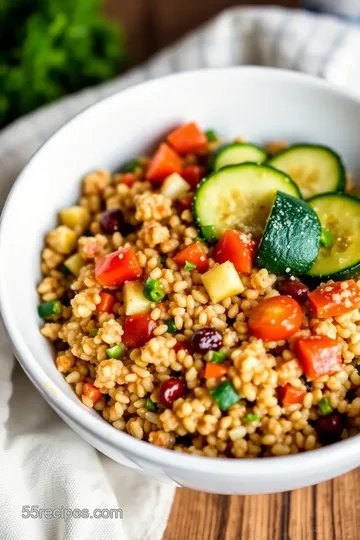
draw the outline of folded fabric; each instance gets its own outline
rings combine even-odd
[[[105,540],[156,540],[162,537],[171,507],[174,489],[133,470],[126,469],[97,452],[80,438],[60,420],[36,391],[16,364],[2,329],[0,339],[0,501],[1,512],[0,540],[86,540],[98,538]],[[0,134],[0,203],[4,202],[7,193],[20,171],[37,148],[61,125],[87,106],[113,93],[146,80],[178,71],[245,64],[276,66],[305,72],[322,77],[360,93],[360,65],[357,57],[360,50],[360,30],[334,18],[321,16],[301,11],[293,11],[274,8],[257,9],[239,8],[225,12],[206,25],[156,56],[145,65],[107,84],[87,90],[44,108],[15,122]],[[122,509],[123,518],[98,520],[72,517],[37,518],[33,516],[50,508],[75,510]]]

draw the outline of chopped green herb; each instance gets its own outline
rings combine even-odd
[[[326,228],[323,227],[321,230],[321,235],[320,240],[321,244],[325,247],[331,247],[333,244],[333,236],[330,230]]]
[[[162,264],[165,264],[167,260],[167,255],[165,254],[161,254],[160,256],[160,260]]]
[[[201,231],[202,235],[206,241],[210,243],[214,241],[214,226],[212,225],[209,225],[201,227]]]
[[[146,408],[150,411],[155,412],[157,411],[157,407],[156,403],[155,403],[149,398],[147,398],[146,401]]]
[[[150,301],[157,302],[161,302],[167,294],[164,291],[162,283],[158,280],[154,280],[150,278],[148,278],[145,283],[144,290],[143,288],[143,293],[146,299]]]
[[[226,359],[228,355],[227,353],[223,353],[216,351],[212,351],[211,357],[209,360],[210,362],[217,363],[223,363],[225,359]]]
[[[123,355],[124,351],[122,346],[118,344],[117,344],[106,350],[108,357],[112,359],[116,359],[121,357]]]
[[[232,405],[236,403],[241,399],[230,381],[226,380],[214,389],[209,391],[221,410],[226,410]]]
[[[355,368],[360,376],[360,363],[356,365]]]
[[[195,236],[194,242],[197,242],[204,243],[204,238],[203,238],[199,236],[197,236],[196,238]]]
[[[196,265],[188,261],[185,261],[184,269],[185,271],[189,271],[190,272],[196,268]]]
[[[58,300],[53,300],[55,301],[51,301],[43,303],[39,306],[38,307],[38,313],[41,318],[46,319],[54,315],[57,315],[61,313],[62,309],[62,303]]]
[[[65,264],[62,264],[59,269],[59,270],[62,274],[66,275],[70,274],[70,271]]]
[[[128,162],[121,168],[121,172],[126,173],[132,173],[136,170],[139,165],[138,161],[135,159]]]
[[[96,328],[92,330],[91,333],[93,337],[96,337],[99,331],[100,330]]]
[[[207,137],[208,142],[214,142],[218,140],[218,137],[216,133],[213,129],[210,129],[205,132],[206,139]]]
[[[177,332],[177,328],[173,319],[171,319],[167,321],[166,322],[168,328],[168,332],[171,333],[175,333]]]
[[[333,412],[333,410],[330,405],[329,402],[329,400],[325,395],[320,401],[318,405],[319,405],[319,411],[321,415],[327,415]]]
[[[245,415],[243,419],[246,422],[254,422],[259,420],[261,418],[256,414],[253,413],[249,413]]]

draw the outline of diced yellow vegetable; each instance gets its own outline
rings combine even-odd
[[[177,173],[173,173],[167,177],[161,187],[161,194],[171,199],[175,199],[185,194],[190,189],[190,185],[182,178],[182,176]]]
[[[64,261],[64,265],[76,276],[78,276],[83,265],[84,265],[84,260],[80,257],[81,256],[77,253],[68,258]]]
[[[87,208],[79,206],[73,206],[73,207],[62,209],[59,213],[60,220],[62,224],[72,228],[80,227],[81,229],[85,230],[88,226],[90,222],[90,214]]]
[[[232,262],[228,261],[222,264],[214,266],[211,270],[202,275],[202,280],[207,292],[209,295],[212,302],[220,302],[226,298],[237,295],[244,291],[244,287],[240,278]]]
[[[151,307],[151,302],[144,297],[143,292],[144,284],[138,281],[129,281],[124,284],[123,291],[125,307],[125,311],[126,315],[132,315],[140,313],[146,313],[150,311]]]
[[[74,230],[65,225],[61,225],[50,232],[47,236],[47,245],[55,251],[62,254],[69,254],[75,248],[77,240],[77,236]]]

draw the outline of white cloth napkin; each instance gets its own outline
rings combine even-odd
[[[162,538],[173,499],[174,489],[119,465],[95,451],[62,422],[37,393],[18,366],[14,369],[14,361],[5,337],[1,330],[0,342],[0,540],[156,540]],[[36,149],[61,125],[81,110],[108,95],[145,80],[174,72],[199,68],[249,64],[276,66],[307,72],[360,92],[360,28],[348,26],[336,18],[319,16],[301,11],[292,11],[275,8],[239,8],[226,11],[209,23],[158,55],[141,68],[111,82],[67,98],[17,121],[0,134],[0,198],[1,204],[17,175]],[[30,513],[33,504],[43,509],[52,508],[108,509],[119,508],[123,509],[123,519],[46,519],[24,518],[22,507],[27,506]]]

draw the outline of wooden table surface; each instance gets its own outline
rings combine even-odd
[[[177,491],[164,540],[360,540],[360,469],[339,478],[315,486],[281,494],[261,496],[219,496],[183,489]],[[246,3],[256,5],[270,3],[260,0],[244,2],[233,0],[108,0],[107,11],[115,20],[121,20],[126,29],[128,47],[133,63],[139,63],[161,48],[197,26],[227,7]],[[284,6],[297,7],[299,0],[284,0],[272,2]]]

